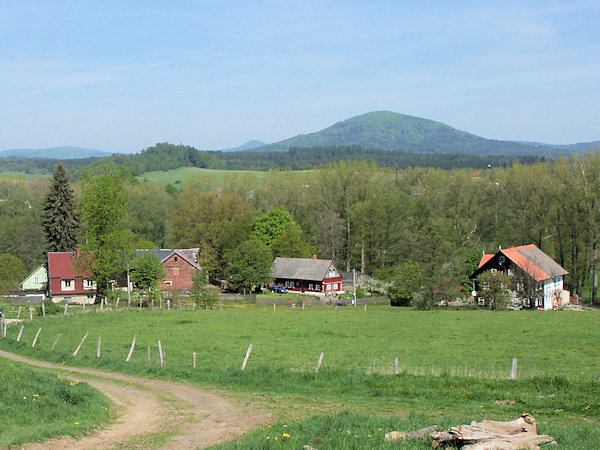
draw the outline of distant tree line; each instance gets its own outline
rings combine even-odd
[[[236,152],[202,151],[189,146],[166,143],[159,143],[136,154],[115,154],[105,158],[89,158],[63,161],[63,165],[74,179],[78,179],[84,168],[88,166],[96,167],[107,162],[125,166],[138,176],[150,171],[165,171],[182,167],[195,167],[212,169],[247,170],[255,170],[266,171],[275,169],[292,170],[304,170],[313,169],[325,164],[347,160],[362,160],[373,161],[380,167],[402,168],[415,167],[428,167],[445,169],[466,168],[508,167],[515,163],[532,164],[543,159],[532,156],[477,156],[464,154],[418,153],[369,149],[354,145],[348,146],[330,146],[306,148],[295,148],[285,151],[242,151]],[[29,174],[51,174],[59,160],[52,159],[11,157],[2,159],[3,172],[23,172]]]

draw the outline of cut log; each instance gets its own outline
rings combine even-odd
[[[455,445],[467,450],[486,450],[509,449],[538,449],[540,444],[555,442],[552,437],[545,435],[537,435],[536,419],[527,413],[513,421],[503,422],[485,420],[481,422],[473,422],[469,425],[462,425],[451,428],[448,432],[433,433],[431,437],[433,441],[433,448],[437,448],[442,445]]]

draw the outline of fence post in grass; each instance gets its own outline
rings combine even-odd
[[[3,315],[1,324],[2,332],[2,337],[6,337],[7,329],[7,324],[6,320]]]
[[[41,306],[42,311],[43,315],[44,320],[46,316],[45,312],[45,308],[44,301],[42,301]]]
[[[245,370],[246,366],[252,350],[253,346],[254,345],[250,344],[247,351],[241,367],[241,370]]]
[[[367,304],[365,303],[364,307],[364,311],[367,311]]]
[[[97,338],[96,354],[96,358],[100,358],[101,356],[101,338],[99,335]]]
[[[19,306],[17,318],[18,321],[20,318],[22,307],[23,306]]]
[[[162,367],[163,367],[163,353],[161,344],[160,340],[157,341],[158,345],[159,361],[159,366]]]
[[[305,308],[305,303],[303,300],[302,305],[302,309],[304,312]]]
[[[120,297],[117,297],[116,303],[115,310],[118,310],[119,302],[120,301]]]
[[[181,310],[181,301],[182,300],[178,299],[178,309]]]
[[[165,301],[167,302],[167,309],[170,310],[171,304],[170,300]]]
[[[127,356],[125,361],[128,362],[129,362],[134,350],[135,346],[136,339],[136,335],[134,335],[130,349],[130,350]]]
[[[197,357],[197,356],[196,352],[193,352],[193,368],[196,369]]]
[[[85,298],[82,302],[82,312],[85,313],[86,307],[86,305]]]
[[[68,303],[65,303],[64,306],[64,316],[67,316],[68,310]]]
[[[30,320],[33,320],[33,312],[34,308],[30,306],[29,308],[30,316]]]
[[[32,344],[32,349],[36,344],[37,340],[41,332],[42,328],[40,327],[37,332],[35,336]]]
[[[324,355],[323,351],[322,353],[321,351],[320,355],[315,371],[317,374],[322,364],[323,359]]]
[[[139,308],[142,308],[142,298],[140,295]]]
[[[17,337],[16,342],[20,342],[21,337],[24,329],[24,326],[22,325]]]
[[[273,311],[276,311],[276,305],[274,302],[273,307]]]
[[[61,332],[60,334],[59,332],[50,350],[51,351],[53,351],[59,340],[61,336]]]
[[[104,306],[104,300],[105,299],[101,298],[100,310],[102,311]]]
[[[196,303],[193,303],[193,305],[192,310],[195,311],[196,307]]]
[[[511,362],[510,375],[510,379],[516,379],[517,377],[517,365],[518,363],[517,358],[512,358]]]
[[[148,361],[149,367],[151,367],[151,351],[150,347],[147,347]]]
[[[394,374],[399,374],[399,361],[397,355],[394,359]]]
[[[80,350],[82,346],[88,335],[88,332],[86,332],[81,341],[77,347],[74,353],[73,352],[73,356],[76,356]]]

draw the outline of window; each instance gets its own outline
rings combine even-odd
[[[332,286],[329,284],[326,285],[326,290],[329,291],[331,291]]]
[[[312,283],[310,284],[309,285],[308,289],[312,291],[313,290],[315,289],[313,289],[314,285]]]
[[[297,280],[295,283],[296,287],[300,286],[299,285],[299,283]]]
[[[174,258],[175,263],[176,262],[178,261],[178,257],[176,255]]]
[[[315,287],[315,290],[320,291],[321,291],[321,287],[318,283]]]
[[[93,289],[95,288],[95,284],[92,280],[88,279],[84,279],[83,283],[84,285],[84,289]]]
[[[39,283],[39,277],[35,276],[37,277],[34,277],[34,283],[37,284]]]
[[[64,290],[73,290],[75,289],[74,284],[74,280],[70,279],[66,279],[61,281],[61,289]]]
[[[170,280],[168,280],[163,283],[166,283],[164,284],[168,286],[172,285],[172,281]]]
[[[493,268],[491,270],[492,275],[493,274],[497,273],[497,269]]]

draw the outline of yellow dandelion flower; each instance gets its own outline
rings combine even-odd
[[[71,385],[69,386],[73,386],[76,384],[73,382],[68,383]]]
[[[277,435],[276,437],[275,435],[274,440],[277,441],[278,439]]]
[[[378,428],[378,431],[382,431],[382,428]]]
[[[33,394],[33,397],[39,397],[39,395],[37,394]]]
[[[266,436],[268,437],[265,439],[270,440],[270,436]]]
[[[370,434],[367,436],[370,438],[373,436]]]
[[[79,425],[79,422],[75,422],[75,425]]]
[[[285,428],[288,426],[285,424],[282,426]]]
[[[348,434],[352,434],[351,433],[348,429],[347,432]]]
[[[284,433],[283,434],[284,439],[285,438],[289,438],[290,436],[290,434]]]

